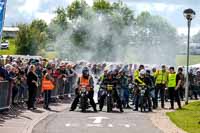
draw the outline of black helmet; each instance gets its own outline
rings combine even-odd
[[[107,76],[109,78],[113,78],[113,71],[108,71]]]
[[[151,72],[148,68],[146,71],[147,76],[148,75],[152,74],[151,73]]]
[[[89,71],[88,67],[84,67],[82,70],[83,77],[84,76],[86,77],[89,76]]]

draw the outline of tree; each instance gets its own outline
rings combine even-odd
[[[72,2],[72,4],[67,7],[67,16],[68,16],[70,20],[72,20],[80,16],[82,16],[86,8],[87,6],[88,8],[87,2],[86,4],[85,0],[80,0],[82,1],[78,0],[74,0],[76,1]]]
[[[154,16],[152,15],[148,12],[142,12],[137,18],[137,35],[136,33],[134,37],[135,39],[135,45],[136,43],[137,47],[140,47],[140,50],[144,52],[147,47],[149,48],[148,51],[150,56],[146,57],[147,56],[143,56],[146,60],[144,61],[152,61],[152,59],[156,59],[155,62],[156,64],[157,62],[162,63],[175,64],[175,60],[174,60],[178,51],[177,48],[179,39],[176,32],[176,29],[169,24],[166,20],[159,16]],[[144,46],[142,47],[139,46]],[[165,56],[168,55],[170,56]]]
[[[103,12],[107,13],[111,12],[112,7],[110,3],[108,1],[104,0],[94,0],[93,7],[94,10],[98,12]]]
[[[53,23],[57,25],[63,30],[65,30],[67,27],[67,14],[65,9],[63,8],[59,8],[61,7],[57,8],[56,12],[55,10],[56,16],[53,21]]]
[[[47,30],[47,24],[42,20],[33,20],[31,24],[19,24],[19,32],[17,34],[16,40],[15,40],[17,47],[17,53],[20,54],[28,54],[32,55],[36,54],[40,52],[39,50],[40,50],[44,48],[46,43],[48,39]]]
[[[48,26],[44,20],[38,19],[40,20],[33,20],[30,26],[30,28],[35,29],[36,29],[40,32],[46,32],[48,27]]]
[[[17,54],[27,55],[28,54],[33,55],[37,53],[37,47],[35,44],[34,46],[32,42],[33,38],[33,33],[31,31],[30,25],[26,24],[22,24],[18,25],[19,29],[19,33],[18,31],[17,36],[15,42],[17,46]]]
[[[126,6],[123,2],[119,1],[120,2],[115,2],[112,4],[113,14],[114,15],[116,15],[117,12],[119,16],[120,15],[125,25],[127,25],[132,24],[135,20],[134,16],[134,12]]]

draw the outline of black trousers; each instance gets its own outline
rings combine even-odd
[[[103,95],[101,95],[99,101],[99,109],[102,110],[104,105],[105,100],[107,95],[105,94]]]
[[[28,103],[27,101],[28,108],[34,108],[34,106],[36,99],[37,88],[28,88],[29,92],[29,94]]]
[[[47,108],[48,108],[50,103],[51,97],[51,90],[45,90],[44,93],[44,107]]]
[[[182,101],[184,100],[184,98],[185,88],[183,88],[182,85],[179,89],[178,87],[179,94]]]
[[[87,93],[89,94],[87,96],[90,101],[90,103],[95,111],[96,109],[96,105],[93,98],[94,93],[95,92],[91,91]],[[71,106],[71,110],[75,110],[76,109],[79,102],[80,96],[80,94],[78,93],[76,93],[76,96]]]
[[[118,93],[117,90],[113,90],[112,94],[113,100],[114,101],[118,102],[117,103],[118,108],[121,110],[122,110],[122,101],[121,101]],[[104,105],[104,104],[107,94],[103,94],[105,95],[100,96],[99,102],[99,106],[100,110],[102,110]]]
[[[177,89],[176,91],[174,87],[169,87],[168,89],[170,101],[171,107],[173,110],[174,106],[174,101],[175,99],[177,103],[179,108],[181,108],[181,104],[178,91]]]
[[[144,96],[146,97],[148,103],[148,107],[150,111],[152,107],[152,103],[150,95],[150,91],[148,88],[145,92]],[[135,109],[138,110],[139,103],[141,96],[140,98],[140,93],[138,93],[135,98],[136,98],[135,101]]]
[[[156,84],[155,93],[155,98],[154,103],[155,101],[154,105],[156,109],[158,106],[158,94],[160,94],[161,102],[161,107],[164,108],[164,100],[165,94],[164,96],[165,91],[165,87],[167,87],[163,84],[158,84],[157,86]]]
[[[18,89],[17,86],[14,86],[12,89],[12,104],[15,104],[15,99],[18,93]]]

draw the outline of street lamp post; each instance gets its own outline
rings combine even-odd
[[[187,19],[188,29],[188,34],[187,49],[187,64],[186,77],[186,81],[185,96],[185,104],[188,104],[188,100],[189,86],[189,53],[190,39],[190,32],[191,22],[195,15],[196,14],[195,11],[194,11],[191,9],[186,9],[186,11],[185,9],[183,13],[186,19]]]

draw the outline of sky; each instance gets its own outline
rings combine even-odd
[[[193,35],[200,31],[200,0],[122,0],[126,5],[134,11],[136,15],[140,14],[143,11],[148,11],[152,14],[155,15],[159,15],[166,19],[168,22],[176,28],[179,34],[187,34],[187,28],[186,21],[183,15],[183,10],[187,8],[191,8],[196,11],[196,16],[192,22],[191,34]],[[37,18],[38,19],[44,19],[48,24],[55,15],[53,13],[57,7],[66,7],[74,0],[7,0],[7,6],[5,18],[5,26],[11,26],[15,25],[19,23],[28,23]],[[94,0],[86,0],[89,5],[92,5],[93,1]],[[119,0],[109,0],[107,1],[113,2]]]

